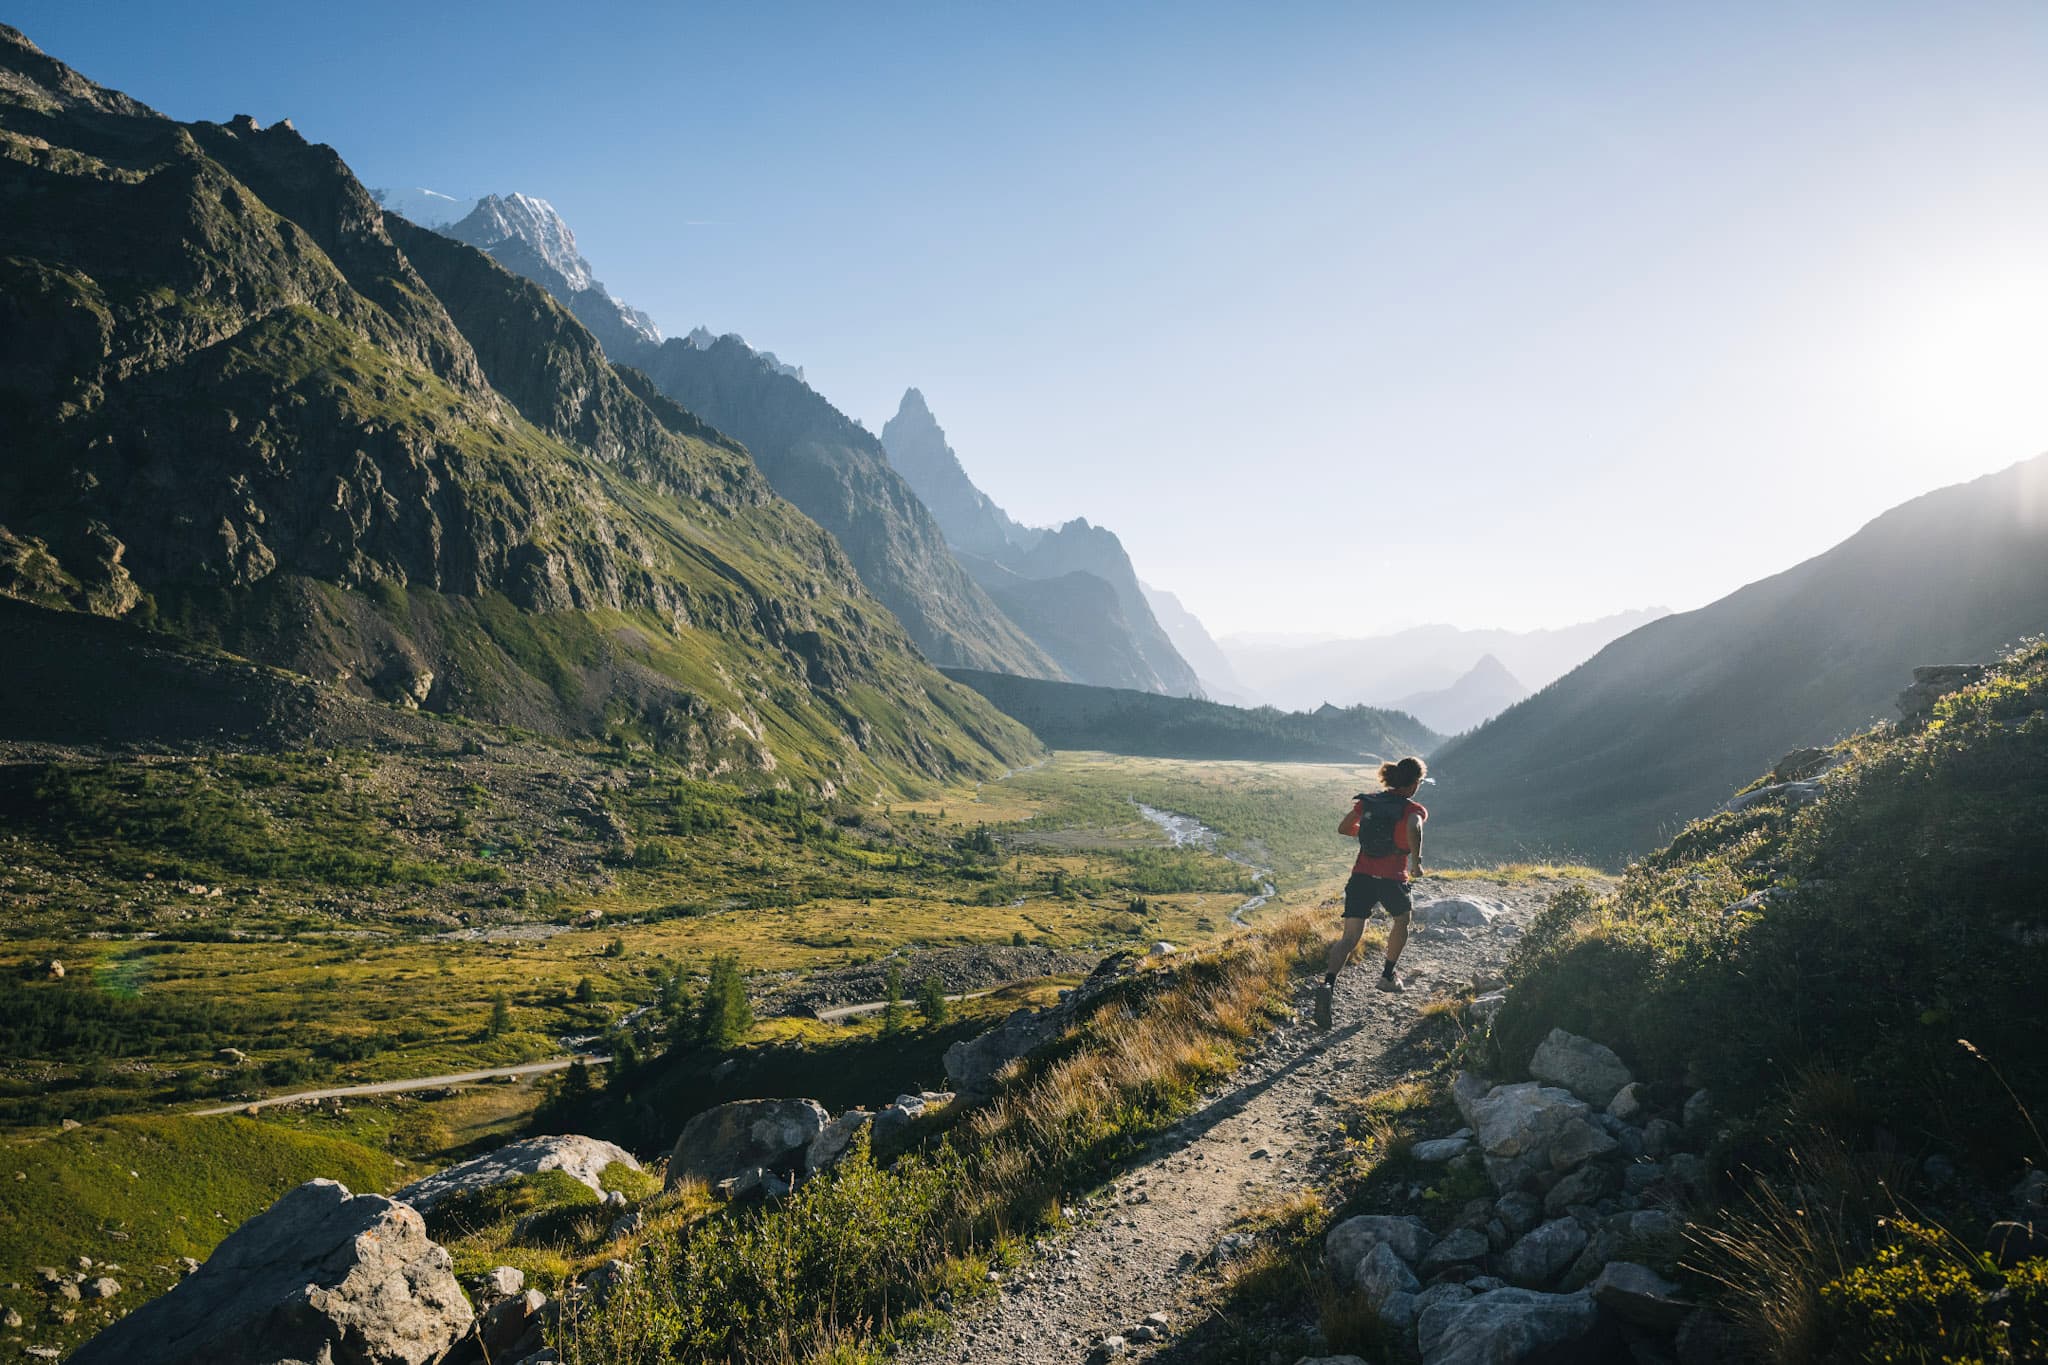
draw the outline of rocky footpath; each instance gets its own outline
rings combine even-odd
[[[1334,1001],[1335,1027],[1326,1033],[1307,1024],[1313,980],[1300,982],[1295,1019],[1277,1025],[1236,1072],[1204,1095],[1196,1110],[1162,1133],[1134,1164],[1104,1189],[1067,1205],[1065,1231],[1038,1242],[1022,1265],[1000,1277],[995,1301],[961,1311],[952,1335],[915,1346],[903,1358],[920,1364],[1007,1365],[1159,1356],[1166,1359],[1207,1317],[1218,1273],[1255,1250],[1255,1239],[1238,1224],[1242,1216],[1311,1190],[1326,1190],[1347,1161],[1344,1099],[1376,1090],[1405,1074],[1399,1047],[1433,996],[1485,983],[1538,908],[1539,894],[1520,888],[1472,885],[1418,902],[1415,928],[1402,963],[1409,989],[1395,995],[1374,989],[1370,963],[1352,967],[1340,979]]]

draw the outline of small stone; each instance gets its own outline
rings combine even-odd
[[[1694,1092],[1685,1102],[1682,1112],[1684,1127],[1688,1130],[1696,1132],[1705,1127],[1714,1117],[1714,1108],[1710,1092],[1704,1088]]]
[[[1148,1325],[1140,1324],[1128,1330],[1127,1335],[1129,1341],[1136,1343],[1149,1343],[1155,1340],[1158,1334],[1155,1329]]]
[[[1622,1087],[1608,1103],[1606,1113],[1625,1122],[1639,1118],[1644,1111],[1643,1087],[1641,1082],[1632,1081]]]
[[[4,1311],[0,1311],[0,1326],[9,1329],[18,1329],[22,1327],[24,1321],[20,1313],[12,1307],[8,1307]]]
[[[83,1298],[98,1300],[113,1298],[122,1292],[122,1286],[111,1277],[101,1276],[87,1281],[81,1288]]]
[[[523,1272],[515,1267],[501,1265],[487,1272],[481,1279],[478,1290],[478,1297],[488,1301],[514,1297],[523,1291],[525,1284]]]
[[[74,1264],[78,1270],[83,1271],[90,1270],[94,1264],[91,1258],[80,1254],[75,1260]]]
[[[1268,1159],[1270,1156],[1269,1149],[1261,1147],[1250,1153],[1250,1159],[1257,1160]]]
[[[1154,1311],[1145,1315],[1143,1320],[1145,1324],[1160,1330],[1166,1329],[1170,1324],[1170,1316],[1162,1311]]]

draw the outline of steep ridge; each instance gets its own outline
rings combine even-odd
[[[1049,747],[1184,759],[1354,763],[1430,752],[1442,738],[1409,714],[1368,707],[1324,708],[1314,713],[1283,713],[1270,708],[1245,709],[1197,698],[1164,696],[1146,690],[1100,687],[949,668],[947,675],[979,691],[1007,714],[1026,725]]]
[[[1395,707],[1418,717],[1443,733],[1454,735],[1467,731],[1529,695],[1529,691],[1494,655],[1486,654],[1461,678],[1446,688],[1414,694],[1391,703]]]
[[[805,384],[801,372],[731,335],[713,338],[704,328],[664,342],[647,316],[610,297],[576,247],[573,232],[545,200],[518,194],[486,196],[463,221],[438,230],[478,248],[564,303],[599,341],[612,361],[643,370],[660,392],[746,445],[769,484],[835,537],[869,591],[894,613],[920,649],[934,662],[1000,669],[1037,676],[1060,676],[1059,666],[1011,623],[950,554],[936,522],[889,463],[877,439]]]
[[[1667,617],[1624,636],[1559,681],[1440,751],[1434,763],[1445,790],[1432,830],[1440,847],[1487,857],[1520,848],[1575,853],[1615,862],[1647,850],[1791,748],[1827,742],[1886,716],[1902,679],[1918,664],[1986,662],[2021,637],[2048,629],[2048,455],[1965,484],[1940,489],[1884,513],[1834,549],[1695,611]]]
[[[918,388],[907,389],[896,414],[885,426],[881,438],[890,458],[937,518],[949,542],[964,553],[962,562],[1019,623],[1079,681],[1096,685],[1133,686],[1174,695],[1202,695],[1201,682],[1159,622],[1118,537],[1079,518],[1055,529],[1027,528],[1014,521],[972,483]],[[1112,591],[1115,613],[1104,611],[1110,600],[1063,580],[1078,572],[1100,580]],[[1057,634],[1044,631],[1044,623],[1056,623]]]
[[[1002,614],[954,557],[932,516],[890,464],[879,442],[801,380],[768,362],[736,337],[726,335],[706,348],[679,339],[632,353],[661,391],[745,443],[770,483],[838,539],[871,591],[898,616],[926,656],[941,664],[992,668],[1033,676],[1060,676],[1059,666]]]
[[[743,451],[606,361],[593,338],[548,296],[467,249],[385,216],[331,148],[308,143],[289,125],[176,123],[69,70],[10,29],[0,29],[0,443],[13,457],[0,472],[0,592],[47,606],[125,618],[371,697],[569,735],[636,737],[686,755],[704,773],[770,769],[822,783],[985,767],[1032,749],[1024,732],[923,665],[895,623],[866,596],[837,546],[766,486]]]

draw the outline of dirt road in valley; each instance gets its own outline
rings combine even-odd
[[[1417,927],[1402,962],[1409,988],[1398,995],[1375,989],[1376,960],[1354,963],[1338,981],[1332,1030],[1318,1030],[1309,1018],[1314,980],[1298,983],[1295,1019],[1278,1027],[1255,1054],[1113,1183],[1109,1196],[1082,1209],[1067,1233],[1040,1242],[991,1303],[963,1308],[952,1332],[907,1354],[918,1365],[1042,1365],[1084,1361],[1103,1336],[1128,1334],[1150,1314],[1163,1313],[1168,1324],[1162,1343],[1132,1346],[1127,1359],[1170,1358],[1174,1342],[1197,1324],[1199,1291],[1213,1279],[1212,1257],[1235,1219],[1295,1192],[1324,1184],[1330,1148],[1343,1131],[1337,1101],[1362,1095],[1401,1079],[1402,1063],[1389,1054],[1429,1000],[1497,970],[1548,892],[1464,882],[1422,887],[1417,901],[1476,895],[1506,906],[1506,915],[1486,928]]]
[[[496,1079],[541,1075],[567,1069],[579,1060],[591,1065],[607,1063],[610,1057],[595,1054],[576,1057],[562,1057],[504,1067],[433,1076],[365,1083],[293,1092],[190,1111],[197,1116],[221,1115],[293,1103],[320,1101],[325,1099],[403,1093]]]

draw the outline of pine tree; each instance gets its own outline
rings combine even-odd
[[[486,1031],[487,1037],[498,1038],[509,1032],[512,1026],[508,997],[504,991],[498,991],[492,997],[492,1008]]]
[[[697,1034],[699,1041],[713,1047],[730,1048],[744,1040],[752,1026],[753,1018],[741,973],[737,953],[714,956],[710,965],[709,978],[699,1009]]]
[[[936,1027],[944,1024],[949,1013],[949,1003],[945,995],[943,983],[937,976],[927,976],[919,985],[917,993],[917,1006],[927,1025]]]
[[[885,1007],[883,1013],[883,1033],[894,1034],[903,1030],[908,1024],[908,1013],[904,1004],[902,975],[900,965],[892,962],[888,968],[885,978]]]

